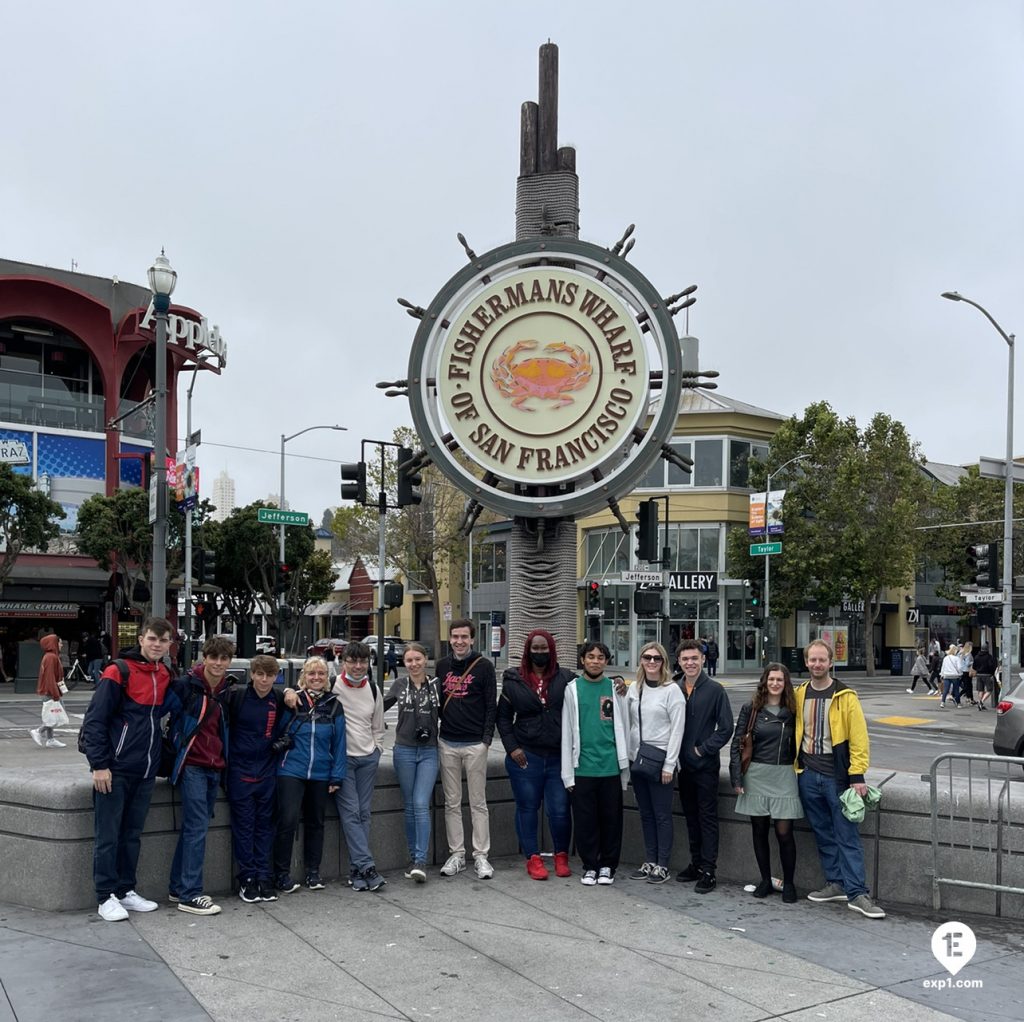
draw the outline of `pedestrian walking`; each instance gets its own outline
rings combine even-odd
[[[959,708],[961,704],[961,690],[962,666],[957,647],[951,643],[941,664],[940,673],[942,681],[942,695],[938,709],[945,709],[947,701],[951,696],[954,707]]]
[[[719,645],[713,635],[708,638],[707,646],[706,661],[707,674],[711,677],[715,677],[717,673],[717,665],[720,654]]]
[[[974,661],[973,666],[976,673],[974,678],[977,708],[983,712],[986,708],[986,698],[994,700],[994,688],[996,668],[996,661],[986,645],[982,645]]]
[[[972,642],[966,641],[960,650],[961,678],[961,697],[971,704],[975,705],[973,679],[975,674]]]
[[[62,713],[65,725],[68,720],[62,701],[62,689],[64,674],[60,657],[61,641],[57,634],[44,635],[39,641],[43,652],[39,669],[36,692],[44,698],[43,709],[44,720],[49,716],[50,720],[59,720]],[[65,748],[66,744],[55,737],[53,723],[47,722],[30,732],[32,739],[38,746],[48,748]]]
[[[913,695],[919,680],[923,683],[926,690],[926,694],[933,694],[937,690],[937,686],[933,688],[930,678],[931,672],[925,657],[923,648],[918,648],[916,652],[916,657],[912,669],[912,682],[910,687],[906,691]]]

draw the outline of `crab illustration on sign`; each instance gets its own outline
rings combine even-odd
[[[523,340],[510,345],[492,364],[491,380],[504,396],[512,399],[513,407],[525,411],[535,411],[523,403],[532,398],[556,400],[555,408],[574,403],[568,392],[579,390],[587,384],[593,373],[590,357],[581,347],[561,342],[549,343],[542,349],[555,355],[569,355],[568,360],[557,357],[529,357],[516,362],[516,356],[522,352],[535,350],[540,344],[535,340]]]

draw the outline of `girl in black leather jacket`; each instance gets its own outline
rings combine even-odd
[[[730,750],[730,779],[737,794],[736,813],[750,816],[755,857],[762,878],[753,893],[754,897],[764,898],[773,892],[769,843],[769,825],[773,820],[783,873],[783,902],[792,903],[798,899],[793,881],[795,866],[795,842],[792,832],[792,820],[804,817],[794,767],[796,756],[795,729],[795,697],[788,669],[780,663],[769,663],[764,671],[752,701],[741,707]],[[745,771],[740,767],[743,739],[749,732],[752,744],[752,756]]]

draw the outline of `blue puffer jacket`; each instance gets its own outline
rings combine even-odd
[[[295,718],[284,731],[292,736],[293,746],[284,752],[278,767],[278,775],[313,780],[327,781],[331,785],[339,785],[346,775],[347,757],[345,718],[340,702],[332,692],[314,700],[307,691],[299,693],[299,702],[295,710]]]
[[[160,718],[166,712],[162,706],[173,674],[164,663],[147,661],[138,648],[127,653],[121,658],[128,666],[128,679],[123,684],[118,664],[112,663],[104,670],[87,709],[82,727],[82,735],[85,752],[91,770],[107,769],[127,775],[148,778],[154,777],[160,761]]]

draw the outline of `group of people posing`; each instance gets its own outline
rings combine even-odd
[[[906,692],[914,694],[919,680],[923,683],[927,694],[940,697],[939,709],[945,709],[948,701],[955,708],[961,708],[964,701],[982,711],[986,709],[986,701],[995,706],[997,662],[987,645],[980,646],[976,656],[973,651],[973,643],[968,642],[951,644],[944,654],[936,641],[932,646],[926,659],[924,648],[918,648],[912,671],[912,682]]]
[[[271,901],[300,887],[291,874],[295,836],[301,822],[304,887],[320,891],[326,804],[334,797],[348,851],[350,885],[355,892],[379,890],[386,882],[376,869],[370,843],[371,800],[383,746],[385,709],[398,708],[392,759],[402,795],[409,858],[404,877],[415,883],[427,882],[433,790],[440,773],[448,854],[439,873],[451,878],[466,870],[470,854],[477,879],[491,879],[487,773],[489,748],[497,728],[515,802],[515,829],[530,878],[549,878],[538,835],[542,806],[549,825],[556,876],[571,877],[571,841],[582,861],[583,886],[614,884],[622,848],[623,792],[632,782],[643,832],[644,861],[630,876],[656,885],[670,879],[673,791],[677,785],[689,838],[690,863],[675,876],[705,895],[717,886],[719,756],[728,743],[737,811],[751,818],[755,855],[762,876],[755,897],[773,893],[768,836],[773,823],[783,870],[782,900],[795,902],[793,820],[805,814],[815,834],[826,884],[808,896],[813,901],[840,901],[874,919],[885,915],[868,895],[858,828],[842,816],[839,794],[848,786],[863,792],[868,753],[866,725],[855,692],[831,677],[832,650],[814,641],[805,653],[812,680],[794,690],[785,666],[770,664],[735,727],[726,690],[708,675],[700,642],[686,639],[677,649],[674,673],[664,647],[650,642],[640,650],[640,669],[632,683],[609,675],[610,652],[602,642],[584,643],[580,676],[560,666],[554,637],[540,628],[527,635],[520,664],[505,671],[499,699],[493,663],[473,649],[474,624],[460,619],[449,626],[450,652],[428,677],[428,652],[416,642],[407,644],[403,658],[407,672],[382,693],[369,676],[370,650],[359,641],[346,644],[336,679],[321,656],[307,658],[295,690],[275,686],[278,662],[269,656],[253,657],[247,683],[232,683],[227,673],[235,649],[229,639],[212,638],[203,647],[203,662],[176,679],[166,657],[172,634],[169,622],[151,617],[140,628],[139,646],[105,669],[83,723],[81,745],[92,769],[95,813],[94,877],[100,917],[111,922],[158,906],[136,892],[140,838],[161,758],[181,800],[181,827],[168,881],[168,898],[182,911],[205,916],[221,910],[202,889],[206,834],[220,783],[226,786],[239,893],[244,902]],[[463,775],[472,825],[468,852],[463,828]]]

